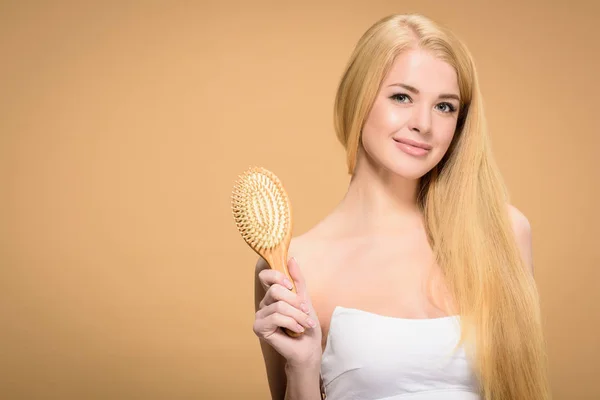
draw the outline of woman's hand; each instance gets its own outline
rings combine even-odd
[[[321,356],[321,340],[322,336],[320,324],[307,291],[306,284],[297,261],[293,258],[288,261],[288,270],[295,283],[297,294],[291,291],[292,286],[283,273],[270,269],[264,269],[258,275],[261,283],[266,292],[258,307],[253,328],[257,336],[268,343],[287,360],[288,367],[297,368],[320,368]],[[296,332],[303,332],[305,333],[295,338],[289,336],[282,331],[282,326]]]

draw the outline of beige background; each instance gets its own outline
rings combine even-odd
[[[294,205],[296,235],[306,230],[327,213],[343,195],[347,184],[343,154],[332,129],[332,107],[337,81],[357,39],[376,20],[389,13],[419,11],[451,27],[465,40],[477,60],[496,155],[516,205],[532,222],[536,278],[541,293],[551,362],[551,381],[556,399],[600,399],[597,372],[600,356],[599,279],[598,153],[600,146],[598,121],[600,16],[598,2],[563,1],[559,3],[403,1],[374,1],[365,2],[138,2],[0,2],[0,399],[265,399],[269,395],[258,343],[252,332],[254,254],[239,237],[230,214],[229,195],[235,176],[253,163],[274,170],[285,183]]]

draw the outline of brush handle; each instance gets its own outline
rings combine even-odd
[[[283,273],[288,279],[292,284],[293,288],[289,290],[293,291],[291,292],[297,293],[296,287],[295,283],[288,270],[287,265],[287,253],[286,249],[287,245],[282,247],[280,247],[274,251],[266,251],[262,256],[271,268],[279,271]],[[299,333],[286,328],[280,328],[289,336],[295,338],[301,336],[304,332]]]
[[[282,254],[282,259],[280,260],[280,264],[282,267],[283,271],[282,271],[284,274],[292,284],[292,289],[290,289],[292,292],[297,293],[296,287],[295,283],[288,270],[287,265],[288,260],[287,259],[287,254],[283,254],[286,252],[281,252]],[[303,332],[299,333],[288,329],[283,327],[283,331],[289,336],[295,338],[300,336],[304,333]]]

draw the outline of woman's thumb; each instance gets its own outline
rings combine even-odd
[[[293,257],[288,260],[288,271],[290,276],[293,280],[296,287],[297,294],[305,298],[306,291],[306,287],[304,279],[299,265],[297,260]]]

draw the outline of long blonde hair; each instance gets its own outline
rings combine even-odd
[[[461,104],[455,135],[448,151],[438,165],[421,178],[418,202],[424,216],[428,238],[452,298],[455,311],[461,314],[461,341],[473,363],[479,381],[481,396],[487,400],[523,400],[550,399],[550,392],[547,375],[546,347],[543,333],[537,289],[533,278],[520,254],[508,212],[508,194],[492,155],[486,127],[476,69],[470,52],[450,31],[421,15],[389,15],[370,27],[359,40],[343,74],[336,96],[334,112],[334,122],[338,139],[346,148],[348,173],[353,174],[361,138],[361,131],[383,81],[397,55],[410,48],[425,49],[454,67],[457,73]]]

